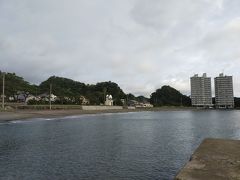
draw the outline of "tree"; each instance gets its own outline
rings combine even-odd
[[[5,94],[7,97],[11,97],[15,98],[15,101],[18,94],[19,92],[23,92],[27,95],[28,94],[34,94],[35,90],[36,92],[37,87],[36,85],[32,85],[28,82],[23,79],[23,78],[18,76],[14,73],[5,73]],[[0,71],[0,76],[2,80],[3,72]],[[2,83],[0,83],[0,87],[2,90]]]
[[[155,106],[190,106],[191,104],[191,99],[188,97],[180,93],[180,92],[173,88],[169,86],[164,86],[161,88],[156,90],[156,92],[152,93],[150,99],[151,104],[152,104]]]
[[[142,96],[136,97],[132,94],[126,95],[123,91],[118,84],[110,81],[102,82],[97,83],[96,85],[86,84],[66,78],[62,77],[52,76],[46,80],[42,82],[39,86],[33,85],[26,81],[21,77],[18,76],[14,73],[7,73],[5,77],[6,81],[5,85],[6,93],[7,97],[16,97],[20,91],[27,95],[30,94],[35,95],[39,95],[44,93],[49,95],[50,83],[52,86],[52,93],[58,97],[55,103],[62,104],[81,104],[80,96],[84,96],[89,100],[91,105],[99,105],[105,103],[105,98],[107,94],[113,95],[114,105],[122,105],[121,99],[128,99],[126,98],[142,101],[144,101],[148,99]],[[31,100],[30,104],[43,104],[48,102],[40,101],[36,102]],[[0,76],[2,76],[2,72],[0,70]],[[0,83],[0,88],[2,88],[2,83]]]
[[[52,85],[52,93],[58,97],[61,104],[65,104],[67,103],[71,104],[79,102],[80,95],[85,95],[87,90],[87,86],[83,83],[78,82],[73,80],[61,77],[52,76],[43,82],[39,85],[40,91],[42,93],[49,93],[49,88],[51,83]]]

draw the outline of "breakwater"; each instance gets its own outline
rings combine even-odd
[[[196,180],[209,179],[216,179],[220,180],[233,179],[240,179],[240,141],[238,140],[211,139],[205,139],[197,149],[191,157],[189,162],[185,166],[179,173],[174,180],[185,180],[192,179]]]

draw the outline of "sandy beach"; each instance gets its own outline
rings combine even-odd
[[[127,112],[131,112],[128,110],[108,110],[102,111],[88,110],[90,111],[82,110],[78,110],[74,109],[76,110],[26,110],[8,111],[4,111],[0,112],[0,122],[8,121],[25,119],[34,118],[41,118],[45,117],[46,118],[61,117],[75,115],[89,114],[106,113],[110,113]]]
[[[193,108],[185,108],[167,107],[163,107],[159,108],[145,108],[131,109],[111,110],[82,110],[76,109],[56,110],[20,110],[4,111],[0,111],[0,122],[10,121],[17,120],[35,118],[49,118],[60,117],[76,115],[91,114],[110,113],[119,113],[132,112],[151,111],[169,111],[188,110],[193,110]]]

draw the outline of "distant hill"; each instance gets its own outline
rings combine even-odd
[[[73,103],[79,103],[79,99],[80,95],[85,95],[87,90],[87,86],[83,83],[78,82],[73,80],[61,77],[53,76],[52,76],[47,79],[47,80],[42,82],[39,86],[40,93],[49,93],[50,85],[51,83],[52,87],[52,93],[55,95],[59,98],[57,103],[63,104],[67,104],[70,100]],[[68,99],[65,98],[67,97]]]
[[[122,105],[121,99],[125,99],[127,97],[126,96],[122,89],[115,83],[110,81],[108,82],[102,82],[98,83],[95,85],[87,85],[83,83],[62,77],[52,76],[45,81],[40,84],[39,87],[41,93],[49,92],[49,87],[51,83],[52,85],[52,92],[57,96],[58,96],[60,102],[58,103],[65,104],[70,102],[66,102],[66,97],[70,98],[71,103],[79,103],[79,98],[81,95],[87,97],[85,98],[89,99],[91,104],[97,104],[95,105],[103,104],[104,102],[104,98],[107,94],[111,94],[113,96],[115,104],[118,105]]]
[[[16,97],[19,92],[24,92],[27,94],[37,95],[45,93],[49,93],[50,84],[52,84],[52,90],[53,94],[57,96],[58,100],[54,103],[65,104],[79,104],[80,96],[84,96],[90,100],[90,104],[97,105],[104,104],[104,98],[107,94],[111,94],[113,97],[115,105],[122,105],[121,99],[129,100],[133,100],[137,101],[141,103],[145,103],[149,102],[156,106],[179,106],[181,105],[186,106],[190,106],[191,102],[190,98],[182,94],[175,89],[169,86],[164,86],[161,88],[156,90],[156,92],[152,93],[150,99],[143,96],[137,96],[137,97],[132,94],[125,94],[118,84],[110,81],[100,82],[94,85],[94,84],[91,85],[72,80],[67,78],[54,76],[49,77],[48,79],[42,82],[39,86],[31,84],[26,81],[22,77],[18,76],[14,73],[6,73],[5,78],[6,78],[5,89],[5,95],[8,97]],[[2,79],[2,73],[0,70],[0,76]],[[0,81],[0,87],[2,90],[2,84]],[[236,99],[238,105],[239,103],[239,99]]]
[[[156,90],[156,92],[152,93],[150,99],[151,104],[152,104],[157,107],[160,106],[191,106],[191,101],[190,97],[186,96],[182,94],[177,90],[169,86],[162,86],[161,88]]]
[[[110,81],[108,82],[102,82],[98,83],[95,85],[87,85],[83,83],[69,79],[61,77],[59,77],[53,76],[48,79],[40,84],[39,88],[42,93],[47,92],[49,91],[49,87],[51,83],[52,85],[52,93],[60,98],[60,103],[66,103],[66,101],[65,97],[71,98],[71,102],[78,102],[79,97],[82,95],[89,99],[91,104],[97,104],[95,105],[103,104],[104,102],[104,98],[107,94],[111,94],[113,96],[115,104],[118,105],[122,105],[121,99],[125,99],[126,96],[122,89],[115,83]]]
[[[52,86],[52,93],[58,97],[57,103],[64,104],[79,104],[80,96],[84,96],[90,100],[90,104],[97,105],[104,104],[104,98],[107,94],[111,94],[113,96],[114,104],[117,105],[122,105],[121,99],[126,99],[126,95],[123,91],[119,86],[119,85],[115,83],[110,81],[104,82],[100,82],[94,85],[85,84],[74,80],[62,77],[52,76],[46,80],[42,82],[39,86],[33,85],[26,81],[22,77],[18,76],[14,73],[5,73],[5,94],[8,100],[9,97],[14,97],[14,98],[18,96],[19,93],[26,95],[30,94],[35,95],[45,94],[49,94],[50,83]],[[0,70],[0,87],[2,90],[2,78],[3,74]],[[17,98],[16,99],[12,101],[17,101]]]
[[[141,103],[149,103],[150,99],[143,96],[139,96],[135,97],[134,95],[130,93],[131,94],[127,94],[128,100],[133,100],[137,101]]]

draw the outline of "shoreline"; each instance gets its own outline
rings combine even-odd
[[[0,123],[2,122],[6,122],[18,120],[25,120],[35,118],[50,118],[63,117],[77,115],[94,114],[113,113],[120,113],[135,112],[154,111],[152,112],[163,111],[178,111],[193,110],[197,110],[190,107],[165,107],[161,107],[159,108],[145,108],[129,109],[109,110],[89,110],[71,109],[51,110],[18,110],[4,111],[0,111]]]
[[[64,117],[78,115],[95,114],[116,113],[140,112],[150,112],[171,111],[208,111],[217,110],[215,109],[198,109],[191,107],[155,107],[153,108],[146,108],[126,109],[118,109],[98,110],[91,110],[71,109],[63,109],[43,110],[36,110],[26,109],[10,110],[0,111],[0,123],[8,122],[18,120],[26,120],[34,118],[51,118]],[[240,110],[238,109],[232,109],[235,110]],[[218,110],[221,111],[223,110]]]

